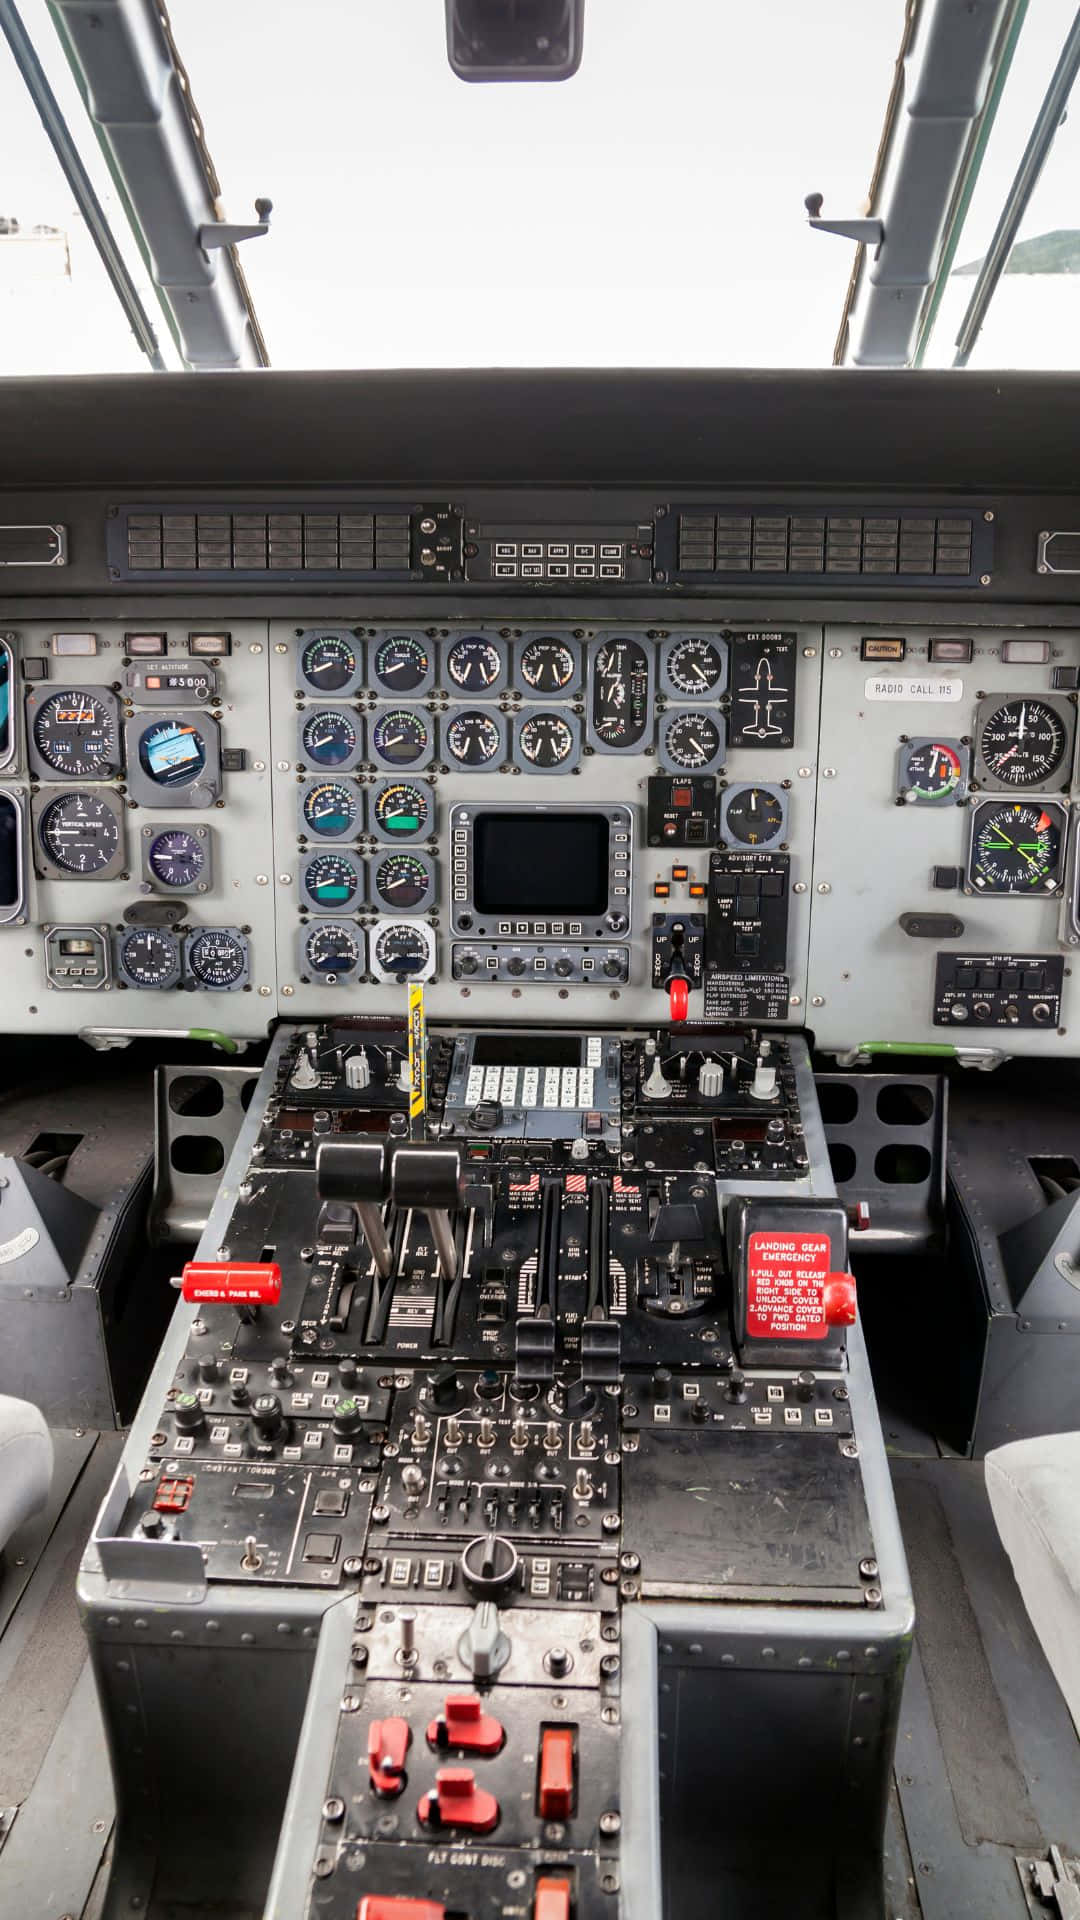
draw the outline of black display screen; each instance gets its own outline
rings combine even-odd
[[[581,1063],[581,1041],[577,1035],[568,1035],[530,1032],[526,1034],[498,1034],[478,1035],[474,1041],[471,1065],[476,1066],[530,1066],[535,1067],[578,1068]]]
[[[485,812],[476,814],[474,825],[473,891],[476,910],[488,914],[564,917],[601,914],[607,909],[609,823],[603,814],[544,812],[538,814]]]
[[[0,912],[15,909],[20,905],[19,814],[15,802],[6,794],[0,794]]]

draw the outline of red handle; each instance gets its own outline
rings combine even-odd
[[[845,1326],[855,1324],[857,1303],[855,1281],[850,1273],[830,1273],[826,1280],[823,1291],[823,1305],[825,1321],[828,1326]]]
[[[277,1263],[209,1263],[189,1262],[183,1269],[181,1291],[183,1300],[196,1303],[219,1302],[232,1305],[261,1304],[277,1305],[281,1300],[281,1269]]]
[[[670,1011],[670,1016],[673,1022],[685,1022],[688,1016],[689,994],[689,986],[687,980],[681,977],[673,977],[668,984]]]

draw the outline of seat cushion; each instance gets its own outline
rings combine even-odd
[[[1018,1440],[985,1455],[986,1483],[994,1518],[1033,1625],[1080,1733],[1080,1432]]]
[[[0,1394],[0,1552],[20,1525],[44,1506],[48,1496],[53,1471],[53,1447],[47,1424],[39,1409],[27,1401]]]

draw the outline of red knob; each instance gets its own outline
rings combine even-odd
[[[689,986],[687,980],[681,977],[674,977],[668,983],[670,1015],[673,1022],[685,1022],[688,1014],[688,1004]]]
[[[847,1273],[830,1273],[825,1282],[823,1292],[824,1318],[828,1326],[845,1326],[855,1324],[857,1303],[855,1282],[853,1276]]]

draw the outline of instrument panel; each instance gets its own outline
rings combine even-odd
[[[198,630],[162,602],[144,627],[105,616],[69,632],[53,619],[11,625],[0,647],[0,921],[10,1027],[207,1026],[260,1034],[278,1013],[331,1015],[359,993],[424,979],[435,1015],[464,1014],[470,998],[492,1018],[565,1018],[568,994],[588,987],[593,1020],[663,1019],[672,975],[687,981],[689,1018],[743,1017],[811,1027],[821,1044],[844,1048],[879,1039],[942,1040],[942,1029],[1007,1028],[1009,1051],[1046,1050],[1067,1037],[1072,970],[1066,963],[1053,1022],[1005,983],[988,995],[941,987],[939,955],[1020,954],[1045,965],[1080,944],[1074,804],[1080,634],[1072,631],[817,621],[800,616],[770,627],[701,606],[669,627],[569,607],[547,624],[451,613],[438,625],[394,618],[220,617]]]

